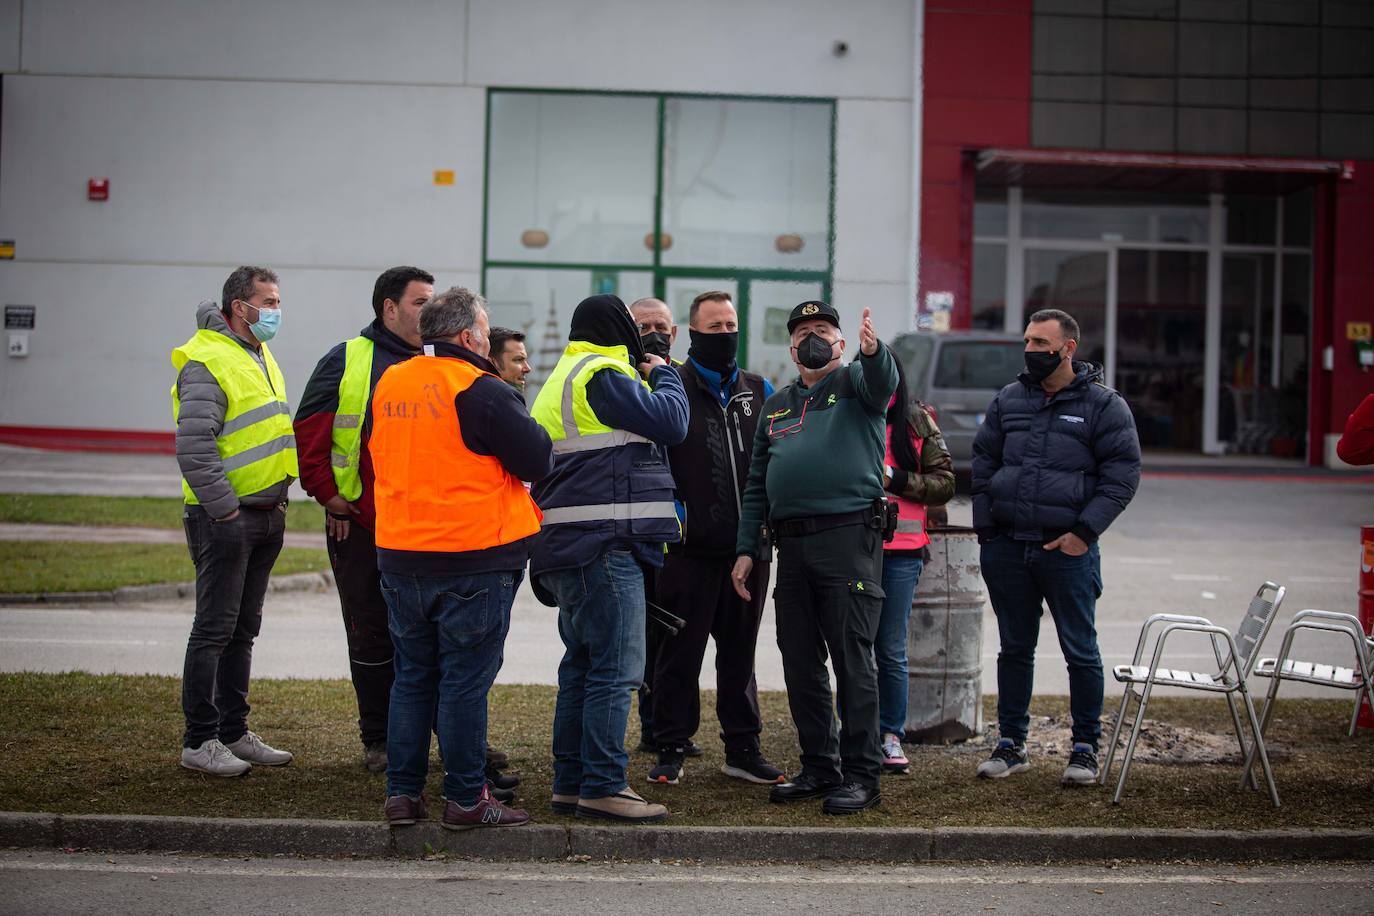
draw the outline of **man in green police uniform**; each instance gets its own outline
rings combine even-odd
[[[757,434],[740,519],[733,579],[736,592],[749,601],[748,575],[767,547],[764,526],[777,541],[776,625],[790,707],[801,745],[801,773],[790,782],[773,787],[769,798],[778,804],[822,797],[825,814],[854,814],[879,803],[880,752],[877,677],[873,650],[883,597],[881,586],[884,508],[883,471],[886,409],[898,382],[894,358],[874,333],[869,309],[863,310],[859,358],[844,367],[839,363],[845,347],[838,312],[826,302],[812,301],[796,305],[788,319],[792,356],[801,377],[768,398]],[[838,734],[826,665],[827,651],[834,665],[838,691]]]

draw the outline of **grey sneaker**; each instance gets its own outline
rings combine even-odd
[[[1091,786],[1097,783],[1099,775],[1098,763],[1095,749],[1087,744],[1075,743],[1072,748],[1068,764],[1060,780],[1062,786]]]
[[[180,764],[183,768],[216,776],[227,777],[241,776],[251,771],[251,764],[235,755],[216,738],[204,742],[197,748],[182,748]]]
[[[976,774],[980,778],[1003,778],[1029,768],[1028,758],[1024,744],[1017,744],[1010,740],[1002,738],[989,758],[978,766]]]
[[[388,765],[387,746],[385,742],[374,742],[364,746],[364,751],[362,761],[365,768],[372,773],[385,773]]]
[[[248,731],[239,739],[225,746],[236,757],[254,763],[270,766],[279,766],[289,764],[294,757],[291,753],[270,747],[255,733]]]

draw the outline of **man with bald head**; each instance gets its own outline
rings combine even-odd
[[[670,308],[663,300],[650,297],[634,301],[630,306],[630,310],[638,329],[645,352],[656,355],[672,365],[670,350],[676,339],[677,331]]]

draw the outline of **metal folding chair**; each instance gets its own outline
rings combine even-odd
[[[1284,587],[1265,581],[1252,599],[1235,635],[1203,617],[1166,614],[1151,615],[1143,624],[1131,664],[1116,666],[1112,675],[1125,686],[1100,780],[1105,786],[1129,701],[1135,695],[1139,706],[1127,743],[1113,804],[1120,802],[1150,695],[1155,685],[1206,691],[1225,695],[1242,756],[1248,760],[1240,784],[1249,783],[1250,753],[1258,751],[1274,807],[1281,806],[1247,681],[1258,658],[1257,649],[1263,642],[1286,592]],[[1207,633],[1217,661],[1216,673],[1163,668],[1160,664],[1167,641],[1176,632]],[[1163,624],[1149,666],[1140,664],[1148,637],[1155,624]],[[1241,695],[1254,740],[1252,748],[1247,749],[1235,694]],[[1144,687],[1139,696],[1134,693],[1137,685]]]
[[[1366,635],[1359,620],[1351,614],[1314,609],[1304,609],[1296,614],[1285,632],[1279,655],[1275,658],[1262,658],[1253,672],[1257,676],[1271,679],[1260,721],[1260,735],[1264,734],[1271,718],[1281,682],[1287,680],[1355,691],[1348,736],[1354,737],[1362,699],[1367,698],[1374,709],[1374,685],[1370,679],[1371,663],[1374,658],[1374,638]],[[1290,655],[1295,636],[1302,630],[1334,633],[1349,637],[1354,649],[1353,667],[1293,660]],[[1250,777],[1254,753],[1253,747],[1246,759],[1246,774]]]

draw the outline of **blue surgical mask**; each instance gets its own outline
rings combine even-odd
[[[276,334],[280,325],[281,317],[281,310],[277,308],[268,309],[255,306],[250,303],[244,302],[258,312],[258,320],[250,325],[250,330],[258,341],[266,342],[272,339]]]

